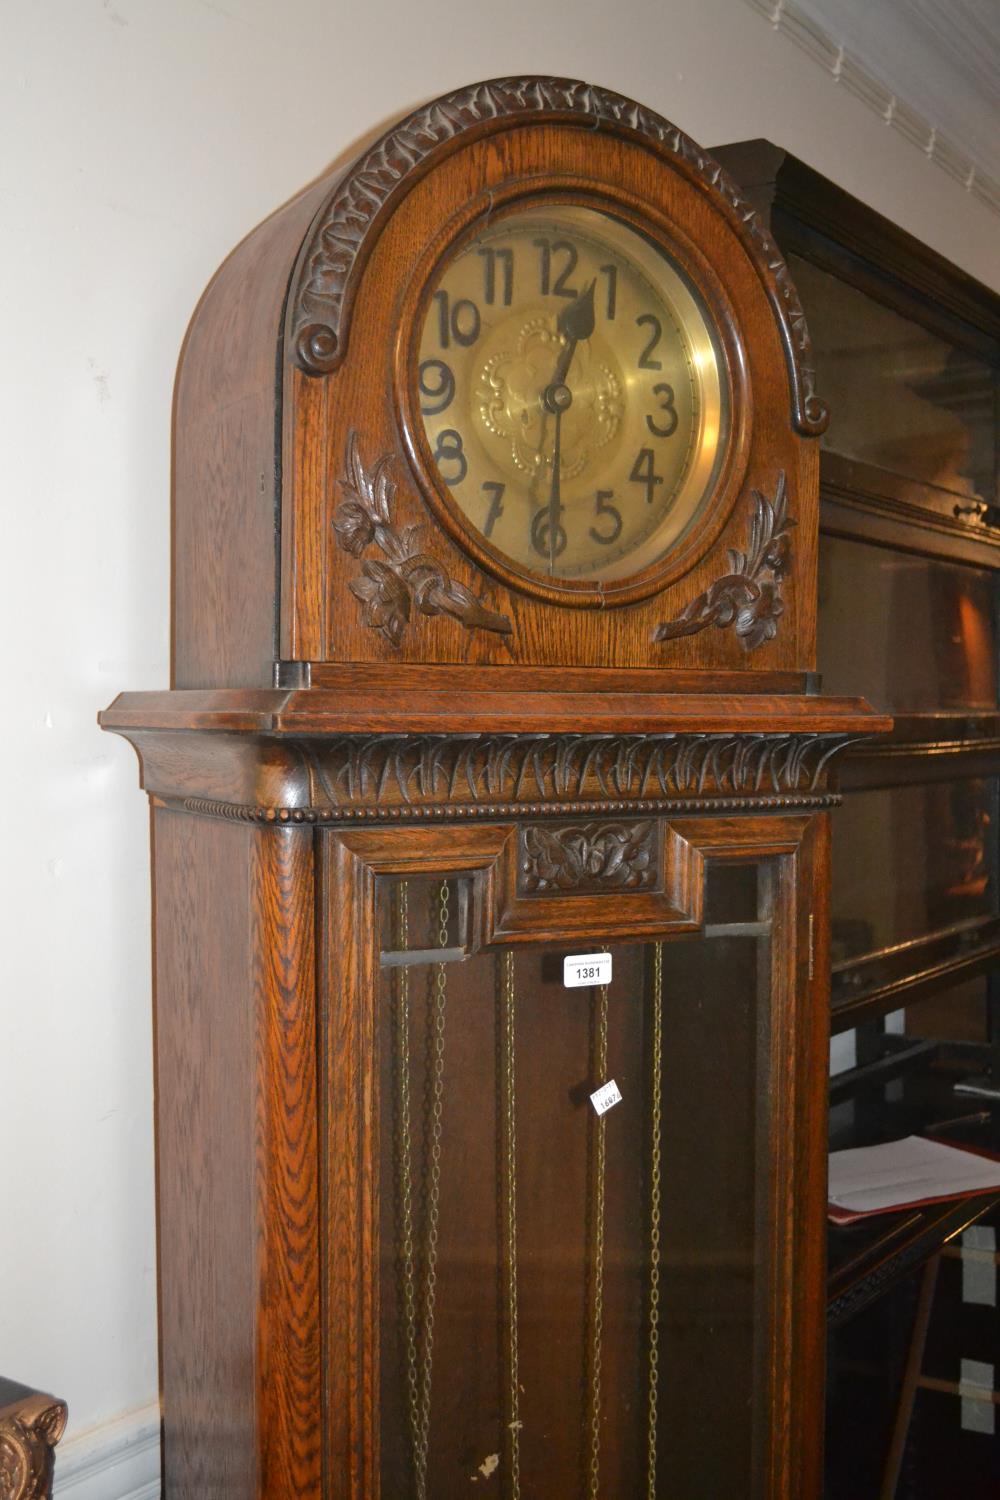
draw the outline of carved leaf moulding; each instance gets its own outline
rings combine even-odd
[[[654,822],[627,822],[576,824],[559,827],[533,826],[522,831],[519,855],[518,887],[524,893],[541,895],[556,891],[609,889],[639,891],[653,889],[659,876]]]
[[[816,394],[810,342],[804,311],[782,255],[750,203],[723,168],[681,131],[658,114],[614,92],[578,81],[538,77],[496,79],[450,93],[413,112],[361,157],[335,187],[308,230],[294,275],[286,334],[300,366],[307,374],[322,375],[334,369],[345,354],[355,278],[367,254],[369,234],[409,179],[415,179],[433,153],[495,120],[532,113],[551,118],[579,119],[629,130],[674,156],[717,200],[751,255],[780,326],[792,388],[793,416],[797,431],[816,436],[827,426],[828,409]]]
[[[843,735],[684,734],[626,736],[602,735],[345,736],[333,741],[303,741],[300,747],[310,774],[312,806],[335,806],[397,799],[407,804],[425,801],[472,801],[578,798],[588,794],[596,798],[816,791],[828,761],[847,740]]]
[[[756,489],[751,491],[754,507],[746,553],[730,548],[727,553],[730,571],[693,599],[677,617],[657,627],[652,638],[656,643],[695,634],[711,625],[724,629],[733,626],[746,652],[775,637],[784,607],[780,588],[791,559],[790,532],[798,523],[788,515],[786,476],[782,470],[778,477],[773,502]]]
[[[345,476],[339,481],[344,496],[334,515],[332,525],[341,549],[358,558],[373,541],[386,561],[370,558],[362,564],[362,577],[348,584],[353,594],[362,602],[365,623],[385,636],[393,646],[398,647],[414,607],[426,616],[447,614],[467,628],[509,634],[513,628],[508,617],[487,609],[470,589],[452,579],[432,555],[420,551],[416,542],[421,528],[413,525],[400,532],[392,525],[392,510],[396,487],[388,472],[393,456],[385,454],[367,471],[361,461],[357,433],[352,429],[348,438]]]
[[[294,746],[301,794],[294,807],[249,807],[212,798],[185,798],[188,809],[268,822],[539,816],[560,812],[617,814],[649,811],[758,810],[768,807],[835,805],[839,799],[827,790],[826,773],[831,759],[854,739],[846,734],[759,735],[685,733],[669,735],[406,735],[351,736],[301,740]]]

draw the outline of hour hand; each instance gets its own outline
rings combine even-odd
[[[595,325],[594,300],[595,280],[591,280],[586,289],[560,312],[557,321],[557,331],[564,338],[565,343],[551,384],[553,388],[564,384],[578,342],[592,337]]]
[[[563,308],[559,315],[557,322],[557,331],[573,343],[590,338],[594,332],[595,322],[594,303],[595,279],[592,279],[583,292]]]

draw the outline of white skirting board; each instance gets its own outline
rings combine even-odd
[[[158,1404],[151,1403],[64,1439],[55,1449],[54,1500],[135,1500],[160,1500],[161,1490],[160,1455],[160,1412]]]

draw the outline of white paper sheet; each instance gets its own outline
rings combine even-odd
[[[1000,1163],[964,1150],[912,1135],[902,1140],[872,1147],[851,1149],[833,1153],[829,1157],[829,1203],[847,1213],[871,1213],[918,1203],[926,1200],[1000,1188]]]

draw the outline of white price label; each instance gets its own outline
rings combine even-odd
[[[590,1095],[590,1100],[597,1115],[601,1116],[622,1100],[622,1096],[616,1082],[612,1079]]]
[[[610,984],[612,976],[612,957],[610,953],[602,952],[589,954],[564,957],[564,987],[577,987]]]

